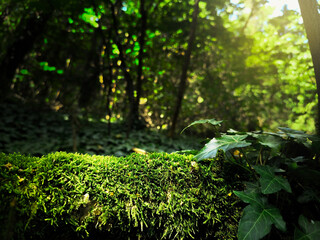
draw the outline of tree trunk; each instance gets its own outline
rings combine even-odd
[[[299,0],[299,3],[306,31],[312,57],[313,62],[316,81],[317,86],[318,102],[318,110],[316,122],[316,126],[317,134],[320,135],[320,122],[319,124],[320,118],[320,16],[318,11],[319,5],[316,0]]]
[[[0,98],[4,99],[10,91],[10,86],[14,77],[17,68],[21,65],[24,60],[25,56],[32,50],[34,43],[38,37],[38,36],[42,34],[45,28],[47,22],[51,16],[52,11],[51,13],[37,15],[37,13],[26,19],[22,19],[22,21],[18,27],[16,31],[15,38],[12,42],[12,44],[7,48],[3,58],[0,63],[0,86],[1,84],[0,93]]]
[[[113,26],[115,37],[114,41],[117,46],[119,50],[119,58],[121,62],[120,67],[124,75],[124,77],[126,81],[126,92],[128,97],[129,107],[129,114],[127,118],[127,135],[129,135],[130,131],[135,127],[139,127],[140,120],[139,107],[139,101],[137,101],[134,95],[134,89],[135,91],[133,79],[131,75],[127,66],[125,57],[123,47],[120,41],[118,32],[119,26],[118,20],[116,14],[115,5],[111,2],[110,1],[111,10],[112,14]],[[142,36],[146,33],[141,34],[140,38],[145,36]],[[141,87],[141,78],[140,80],[140,89]],[[143,2],[142,7],[144,7],[144,3]],[[144,39],[142,43],[144,44]],[[142,66],[141,64],[141,68],[142,70]],[[139,91],[141,92],[141,88]],[[143,19],[142,22],[144,21]],[[142,60],[141,63],[142,65]]]
[[[137,73],[137,91],[136,104],[139,111],[139,104],[141,96],[142,90],[142,79],[143,81],[142,73],[144,54],[145,38],[147,26],[147,13],[145,9],[145,2],[144,0],[140,0],[140,4],[141,24],[140,31],[139,46],[140,46],[138,58],[139,62]]]
[[[190,59],[192,50],[194,43],[197,24],[198,15],[199,11],[199,4],[200,0],[196,0],[194,7],[190,32],[189,37],[187,50],[185,54],[184,61],[182,67],[182,71],[178,88],[178,93],[176,101],[176,103],[172,120],[172,123],[171,128],[169,134],[172,138],[174,136],[179,114],[181,109],[182,103],[183,98],[186,90],[187,84],[187,73],[190,63]]]
[[[101,72],[100,65],[100,60],[101,50],[103,46],[102,42],[100,38],[99,29],[95,29],[91,41],[91,45],[87,55],[88,55],[87,61],[85,67],[81,76],[81,81],[79,101],[79,106],[84,108],[92,105],[93,101],[98,90],[100,85],[99,82],[99,76]]]
[[[108,34],[108,43],[107,41],[104,37],[103,33],[101,28],[100,28],[104,43],[106,53],[107,57],[107,62],[108,68],[107,66],[108,72],[107,79],[105,84],[107,85],[105,86],[106,92],[106,105],[108,120],[108,132],[110,135],[111,131],[111,124],[112,112],[112,108],[110,105],[111,101],[113,84],[112,81],[114,77],[113,74],[113,69],[112,60],[110,59],[111,53],[111,33],[109,29]]]
[[[102,28],[101,22],[99,20],[98,31],[102,40],[104,50],[106,53],[107,59],[107,63],[108,75],[106,78],[107,79],[105,83],[106,97],[106,109],[107,109],[106,113],[108,117],[108,132],[110,135],[111,131],[111,127],[112,109],[110,105],[111,101],[112,90],[113,86],[112,87],[113,73],[113,67],[111,59],[110,61],[111,51],[111,37],[112,33],[110,27],[108,30],[107,38],[105,35]],[[91,0],[92,4],[93,4],[96,15],[98,15],[98,10],[97,5],[96,5],[94,0]],[[101,71],[104,72],[104,62],[102,57],[101,62]],[[105,79],[105,76],[103,75],[104,79]]]

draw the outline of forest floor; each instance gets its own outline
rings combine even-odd
[[[99,120],[79,118],[75,135],[72,123],[67,114],[64,114],[50,110],[24,104],[13,102],[12,103],[0,104],[0,152],[11,153],[16,152],[38,156],[57,151],[73,152],[76,145],[76,151],[82,153],[105,155],[125,156],[132,153],[134,148],[142,149],[148,152],[172,152],[189,149],[199,149],[201,146],[198,140],[182,135],[175,139],[169,138],[163,133],[148,128],[141,130],[133,130],[127,137],[127,129],[125,125],[121,123],[111,123],[109,130],[107,122]]]

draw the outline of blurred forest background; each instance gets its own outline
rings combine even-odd
[[[112,152],[122,155],[134,147],[142,147],[150,151],[156,151],[160,144],[163,151],[172,151],[185,148],[189,139],[181,137],[178,143],[164,136],[175,136],[192,121],[209,118],[224,120],[223,130],[231,128],[244,131],[261,130],[275,130],[279,125],[314,133],[317,104],[316,84],[311,56],[301,14],[284,6],[276,17],[267,0],[241,0],[237,1],[223,0],[152,0],[45,0],[6,0],[0,2],[0,46],[1,122],[0,150],[10,152],[15,151],[30,152],[40,149],[37,153],[41,154],[54,150],[79,150],[83,145],[83,151],[110,155],[108,150],[113,145]],[[186,131],[186,135],[202,136],[209,130],[202,127]],[[163,136],[156,136],[154,132],[142,133],[145,128],[162,132]],[[103,144],[99,142],[107,136],[112,136]],[[70,127],[64,129],[64,123]],[[55,148],[58,142],[61,147]]]

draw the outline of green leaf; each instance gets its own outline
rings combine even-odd
[[[285,231],[285,222],[283,221],[278,209],[267,204],[267,199],[264,197],[260,195],[262,194],[255,192],[244,192],[234,191],[235,194],[243,201],[250,204],[251,207],[255,209],[255,212],[260,212],[265,211],[265,214],[270,218],[272,223],[279,229],[283,231]]]
[[[39,65],[43,67],[46,66],[48,66],[48,62],[40,62]]]
[[[253,206],[258,206],[262,208],[266,205],[267,200],[264,196],[263,198],[260,193],[254,192],[234,191],[234,194],[240,198],[243,202],[251,204]]]
[[[228,131],[227,129],[227,133],[234,134],[246,134],[246,132],[240,132],[236,130],[232,129],[229,129]]]
[[[313,221],[309,222],[305,217],[301,215],[299,218],[299,225],[301,226],[302,230],[302,232],[300,229],[296,228],[294,234],[294,239],[297,240],[316,240],[320,239],[320,222],[318,221]]]
[[[216,157],[218,150],[220,149],[226,152],[232,149],[237,148],[241,148],[246,147],[251,145],[252,144],[243,140],[249,135],[222,135],[224,136],[218,138],[214,138],[208,143],[205,146],[195,157],[198,161],[200,161],[207,158],[212,158]]]
[[[150,38],[154,38],[156,34],[152,32],[153,33],[148,33],[148,37]]]
[[[89,23],[92,26],[96,28],[100,25],[96,22],[98,19],[98,18],[95,14],[94,10],[91,8],[84,8],[85,12],[80,16],[80,20],[81,19],[85,22]]]
[[[306,132],[291,129],[291,128],[282,127],[278,127],[279,130],[283,133],[292,138],[299,140],[306,140],[304,139],[309,138],[313,136],[305,133]]]
[[[267,214],[268,214],[276,228],[284,232],[286,231],[286,224],[282,217],[282,216],[278,208],[274,207],[270,205],[268,209],[267,207],[265,210]]]
[[[254,168],[258,173],[261,177],[259,181],[261,185],[263,195],[264,194],[271,194],[279,191],[282,189],[290,193],[292,192],[291,189],[290,185],[287,179],[282,178],[284,177],[278,176],[277,176],[273,173],[277,170],[269,166],[254,166]]]
[[[250,193],[253,192],[258,193],[256,192],[261,192],[261,190],[260,186],[258,182],[248,182],[244,181],[244,183],[246,187],[246,193]]]
[[[120,52],[116,44],[112,44],[112,49],[113,47],[112,52],[114,54],[119,55],[120,53]]]
[[[139,52],[140,48],[140,46],[138,42],[135,42],[133,49],[135,52]]]
[[[243,215],[239,223],[238,234],[238,240],[257,240],[262,238],[270,232],[272,223],[273,225],[274,223],[276,227],[284,232],[286,229],[286,225],[278,209],[270,205],[263,208],[256,207],[249,205],[244,210]]]
[[[311,201],[320,202],[320,192],[315,189],[313,189],[309,188],[311,189],[307,189],[297,198],[299,199],[297,199],[299,203],[305,204],[311,202]]]
[[[203,124],[208,123],[214,126],[221,126],[221,123],[224,121],[218,121],[214,119],[203,119],[205,120],[201,120],[195,121],[193,122],[182,130],[180,134],[181,134],[188,128],[194,125],[199,124]]]
[[[266,146],[270,148],[275,151],[279,151],[281,147],[281,145],[283,141],[281,138],[270,135],[261,135],[261,134],[256,137],[261,145]]]
[[[28,73],[30,72],[26,69],[21,69],[20,73],[24,75],[30,74]]]
[[[306,161],[307,159],[306,158],[302,156],[297,156],[299,157],[291,158],[291,160],[295,163],[301,163]]]

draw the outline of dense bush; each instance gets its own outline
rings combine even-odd
[[[245,181],[242,176],[241,181],[247,188],[243,191],[233,191],[241,200],[249,205],[245,207],[239,224],[238,235],[239,240],[278,239],[311,240],[320,240],[320,234],[320,153],[320,140],[319,136],[279,126],[279,133],[263,132],[241,132],[230,129],[227,133],[219,133],[216,128],[223,122],[212,119],[206,119],[191,123],[186,129],[196,124],[213,124],[216,137],[210,140],[195,157],[200,163],[203,159],[216,158],[217,154],[222,151],[225,153],[225,159],[224,166],[229,165],[228,170],[224,170],[224,179],[228,176],[227,172],[234,174],[242,169],[249,181]]]
[[[81,237],[95,239],[235,239],[241,209],[238,202],[232,192],[232,187],[222,178],[219,157],[214,161],[205,161],[199,164],[194,161],[192,155],[187,155],[154,153],[145,155],[133,154],[124,158],[71,154],[63,152],[58,152],[38,158],[16,154],[0,154],[0,202],[0,222],[2,239],[73,239]]]

